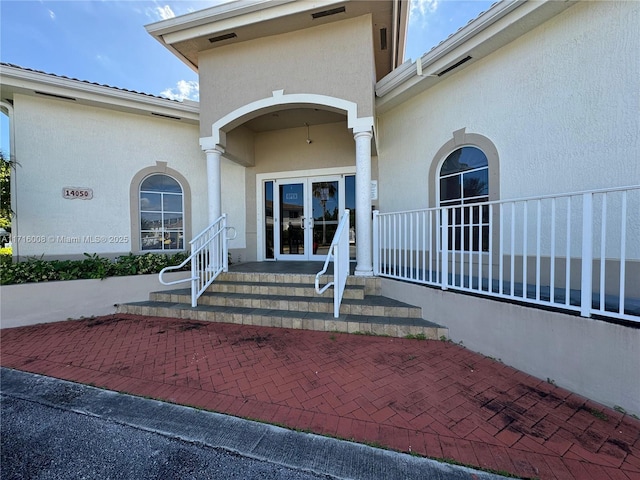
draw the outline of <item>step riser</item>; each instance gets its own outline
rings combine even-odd
[[[117,307],[118,313],[124,313],[147,316],[177,318],[204,321],[259,326],[321,331],[383,335],[402,338],[411,335],[423,335],[427,339],[439,339],[443,336],[448,336],[448,331],[444,328],[366,323],[353,322],[336,320],[324,320],[264,315],[243,314],[222,312],[196,311],[189,308],[176,308],[143,306],[124,304]]]
[[[232,294],[236,293],[243,294],[252,294],[269,296],[278,295],[284,295],[292,297],[317,297],[332,298],[333,294],[333,288],[329,289],[322,294],[318,294],[314,287],[308,287],[272,286],[243,285],[242,283],[232,284],[214,283],[206,291],[212,292]],[[362,300],[365,296],[365,290],[356,288],[352,289],[347,288],[344,292],[343,298],[358,299]]]
[[[240,284],[247,283],[283,283],[305,285],[310,284],[315,285],[315,275],[301,274],[279,274],[257,273],[225,272],[219,276],[217,281],[235,282]],[[359,277],[351,275],[347,279],[347,286],[365,286],[365,295],[381,295],[381,279],[376,277]],[[320,288],[333,280],[333,276],[326,275],[321,277],[320,282]]]
[[[199,298],[198,305],[207,305],[229,307],[256,308],[271,309],[304,312],[314,312],[333,313],[333,302],[322,302],[286,300],[272,300],[268,298],[240,298],[232,296],[224,297],[204,296]],[[357,315],[387,317],[389,318],[398,317],[421,318],[421,310],[418,306],[413,308],[403,307],[390,307],[363,305],[350,305],[342,303],[339,314],[348,315]],[[190,296],[157,292],[150,295],[152,301],[189,304],[191,300]]]

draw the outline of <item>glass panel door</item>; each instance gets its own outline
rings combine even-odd
[[[345,176],[330,176],[264,181],[264,237],[265,259],[286,260],[303,260],[323,261],[326,257],[339,223],[340,218],[345,208],[345,199],[354,201],[354,175],[346,176],[347,183],[351,186],[345,192]],[[355,247],[354,231],[353,226],[350,232],[351,247]]]
[[[301,260],[305,258],[305,182],[297,182],[295,183],[282,183],[278,184],[279,202],[279,253],[278,257],[284,259],[287,257],[297,256]]]
[[[276,207],[274,201],[274,181],[266,181],[264,185],[264,228],[265,242],[264,259],[275,259],[275,231],[274,229],[275,221],[274,221],[276,213],[274,210]]]
[[[325,258],[328,252],[339,222],[339,215],[341,211],[339,199],[340,199],[339,184],[338,180],[331,181],[311,181],[310,187],[312,211],[311,217],[313,220],[312,224],[313,248],[313,255],[319,255]]]
[[[349,233],[350,255],[351,260],[356,260],[356,219],[355,196],[355,175],[346,175],[344,180],[345,186],[345,208],[350,210],[350,229]]]

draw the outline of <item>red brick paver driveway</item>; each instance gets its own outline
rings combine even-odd
[[[437,459],[452,459],[467,465],[541,479],[640,479],[640,420],[602,406],[451,343],[211,323],[127,315],[105,317],[1,330],[2,366],[230,414],[418,454]]]

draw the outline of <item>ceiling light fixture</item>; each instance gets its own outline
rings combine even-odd
[[[312,142],[311,138],[310,140],[309,127],[310,127],[308,123],[304,122],[306,123],[304,124],[307,128],[307,137],[306,142],[307,144],[311,144]]]

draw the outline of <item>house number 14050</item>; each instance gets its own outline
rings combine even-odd
[[[63,198],[68,199],[79,199],[88,200],[93,198],[93,193],[92,189],[80,187],[63,187],[62,192]]]

